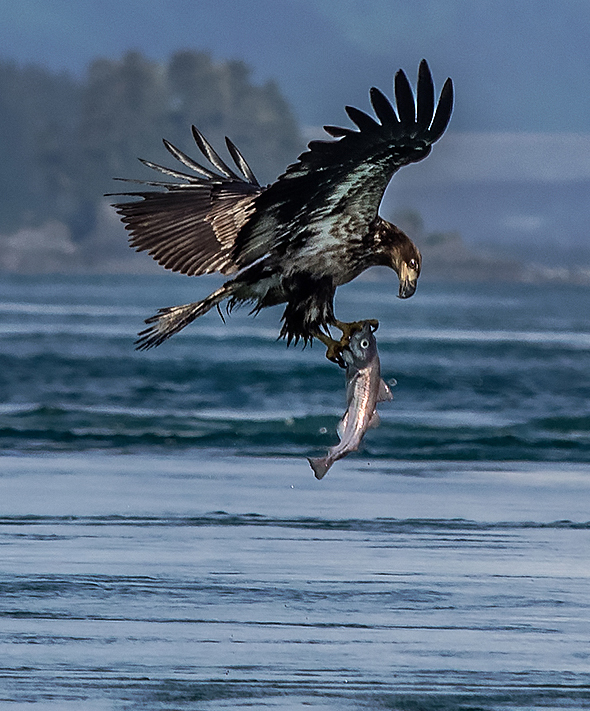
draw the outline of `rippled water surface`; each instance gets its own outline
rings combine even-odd
[[[251,319],[239,312],[223,323],[212,313],[157,350],[136,354],[131,346],[135,333],[156,307],[198,299],[215,281],[150,277],[42,278],[4,277],[0,289],[0,650],[0,707],[11,709],[219,709],[223,708],[520,709],[590,708],[590,411],[590,291],[572,286],[463,285],[451,288],[425,284],[410,301],[399,302],[389,281],[362,282],[343,289],[336,306],[341,318],[378,317],[382,323],[377,335],[384,377],[397,380],[394,402],[381,405],[381,426],[367,434],[363,451],[337,463],[323,481],[316,482],[304,457],[321,453],[336,441],[335,426],[345,407],[341,370],[324,359],[321,349],[288,349],[276,339],[280,310]]]

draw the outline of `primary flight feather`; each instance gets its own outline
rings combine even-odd
[[[344,331],[346,326],[335,318],[333,304],[336,287],[349,282],[370,266],[384,265],[393,269],[399,278],[399,298],[408,298],[414,293],[421,266],[420,252],[407,235],[377,214],[383,194],[394,173],[401,167],[425,158],[447,127],[453,108],[453,84],[447,78],[437,104],[429,66],[424,59],[419,67],[415,99],[409,81],[401,69],[395,76],[394,89],[397,112],[381,90],[371,88],[370,97],[377,120],[352,106],[345,109],[358,130],[325,125],[326,132],[336,140],[310,142],[306,151],[269,187],[261,187],[239,149],[226,137],[227,148],[239,172],[230,168],[193,125],[193,139],[212,168],[200,164],[165,140],[166,149],[190,172],[175,170],[144,160],[144,164],[177,181],[134,181],[159,189],[122,193],[135,199],[114,205],[131,235],[129,244],[139,251],[146,251],[166,269],[194,276],[214,272],[233,276],[203,301],[163,309],[146,321],[150,326],[139,334],[137,346],[140,350],[156,346],[226,299],[228,309],[243,303],[254,304],[254,311],[286,302],[280,336],[292,341],[310,342],[315,336],[329,345],[329,326],[336,326]]]

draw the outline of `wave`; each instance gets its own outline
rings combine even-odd
[[[444,329],[422,328],[414,329],[400,328],[398,329],[380,329],[376,334],[380,344],[394,344],[408,341],[462,343],[468,344],[489,343],[501,343],[536,345],[548,345],[579,349],[590,349],[590,333],[567,331],[479,330],[475,329]]]
[[[135,333],[129,328],[110,324],[46,322],[48,323],[13,323],[0,325],[0,335],[5,337],[16,336],[62,336],[123,337],[130,339],[130,345]]]
[[[90,406],[75,404],[51,405],[23,403],[4,406],[0,411],[0,440],[4,450],[33,451],[41,449],[68,451],[96,449],[134,450],[165,449],[217,449],[223,452],[262,456],[307,456],[324,451],[337,442],[336,426],[341,413],[303,412],[297,409],[252,410],[226,407],[187,408],[183,410],[116,406]],[[402,460],[425,460],[548,461],[590,462],[590,415],[535,418],[500,426],[465,413],[463,421],[442,416],[437,421],[434,412],[423,420],[417,413],[409,422],[384,416],[380,427],[366,435],[359,457]]]
[[[441,344],[461,344],[468,345],[508,344],[530,347],[558,347],[570,350],[585,351],[590,350],[590,333],[568,331],[524,331],[420,328],[411,329],[405,328],[387,329],[382,327],[376,334],[380,348],[411,343],[431,343],[435,347]],[[40,336],[81,336],[95,338],[122,338],[127,341],[129,354],[133,353],[133,345],[137,332],[143,328],[143,321],[150,313],[142,309],[139,318],[131,322],[119,323],[100,322],[97,316],[115,318],[115,313],[99,313],[103,310],[98,308],[93,320],[86,321],[72,320],[57,320],[22,322],[7,322],[0,324],[0,335],[5,337]],[[251,346],[256,342],[265,346],[278,340],[279,327],[257,326],[254,321],[253,325],[202,324],[194,325],[174,336],[174,345],[191,340],[203,345],[204,339],[212,339],[218,343],[235,343],[237,354],[243,348]],[[299,349],[288,349],[281,344],[283,351],[287,357],[294,353],[299,353]],[[155,351],[142,357],[151,357],[162,351]],[[81,311],[79,315],[92,316]]]
[[[141,316],[145,310],[138,307],[101,306],[86,304],[52,304],[20,302],[0,302],[0,314],[22,314],[38,316],[83,316],[96,317]]]
[[[55,320],[22,322],[7,322],[0,324],[0,336],[60,336],[123,337],[127,339],[129,353],[133,353],[133,343],[139,330],[143,328],[143,319],[151,315],[150,311],[143,310],[137,320],[120,323],[100,322],[97,317],[95,321],[65,320]],[[238,345],[243,345],[243,338],[265,344],[277,341],[279,328],[274,329],[267,327],[242,325],[229,327],[222,323],[219,324],[199,324],[179,333],[174,336],[174,344],[189,339],[202,339],[211,338],[219,342],[235,341]],[[108,314],[109,318],[113,318],[113,314]]]
[[[272,527],[314,530],[332,530],[379,534],[414,533],[440,531],[472,532],[541,529],[557,529],[590,530],[590,521],[557,520],[553,521],[510,521],[488,522],[460,518],[444,519],[415,518],[403,519],[378,517],[373,519],[332,519],[312,517],[275,517],[252,513],[244,514],[231,514],[224,511],[217,511],[197,516],[160,516],[138,515],[90,515],[86,516],[66,515],[62,516],[48,515],[24,515],[0,516],[0,526],[24,526],[71,525],[86,526],[109,525],[139,527]]]
[[[245,309],[225,324],[212,313],[148,354],[133,351],[133,340],[154,307],[199,297],[191,288],[173,290],[171,281],[146,278],[15,280],[4,283],[0,305],[0,446],[7,450],[49,450],[211,448],[243,454],[306,456],[323,451],[338,440],[334,429],[346,406],[343,372],[325,360],[322,347],[304,351],[276,342],[281,309],[251,319]],[[590,458],[589,376],[590,326],[586,309],[571,310],[571,302],[584,305],[584,292],[555,289],[509,291],[471,286],[448,291],[432,288],[424,301],[412,300],[403,319],[404,328],[393,328],[391,303],[370,285],[352,286],[342,302],[355,306],[359,300],[367,314],[384,317],[377,333],[384,377],[398,379],[395,403],[380,408],[381,426],[365,435],[363,457],[428,460],[513,460],[589,462]]]

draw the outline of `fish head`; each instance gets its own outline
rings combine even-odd
[[[343,350],[343,356],[348,366],[358,369],[365,367],[377,356],[377,343],[370,322],[365,321],[360,329],[356,331],[351,335],[348,347]]]

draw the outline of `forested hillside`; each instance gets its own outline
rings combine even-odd
[[[304,146],[294,116],[275,83],[253,84],[248,66],[238,61],[216,62],[206,53],[185,51],[174,54],[165,65],[152,62],[136,51],[126,54],[121,60],[99,59],[92,63],[83,79],[51,73],[39,67],[0,62],[0,234],[8,235],[24,228],[35,228],[50,222],[64,224],[74,243],[80,243],[95,230],[103,201],[102,194],[126,188],[112,177],[146,177],[151,173],[136,160],[140,157],[174,163],[161,145],[163,136],[194,156],[196,150],[189,132],[194,122],[216,146],[222,147],[223,135],[229,135],[248,159],[261,182],[273,180]]]

